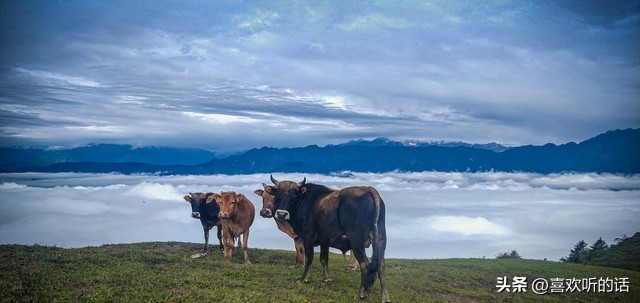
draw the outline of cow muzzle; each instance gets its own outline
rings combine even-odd
[[[193,218],[198,218],[196,219],[200,218],[200,213],[198,212],[192,212],[192,214],[191,214]]]
[[[274,217],[278,220],[284,221],[288,221],[290,218],[290,214],[288,211],[284,210],[277,210]]]
[[[262,209],[260,212],[260,216],[264,217],[265,218],[269,218],[273,217],[273,215],[271,211],[272,210],[266,209]]]
[[[218,217],[221,219],[229,219],[229,214],[227,213],[219,213]]]

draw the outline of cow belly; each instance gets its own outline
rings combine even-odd
[[[331,230],[323,229],[319,230],[315,237],[314,246],[319,245],[327,245],[331,247],[339,249],[345,252],[351,249],[351,245],[349,240],[342,229],[336,228]]]
[[[349,240],[346,236],[342,236],[337,239],[330,244],[330,247],[336,248],[340,250],[344,253],[345,253],[351,249],[351,245]]]
[[[245,229],[245,227],[239,224],[235,224],[231,222],[229,225],[229,229],[230,233],[233,237],[235,237],[239,236],[244,233]]]
[[[321,228],[316,231],[315,237],[317,241],[322,244],[329,245],[333,245],[334,241],[336,243],[341,241],[341,238],[346,238],[344,230],[334,225],[330,228]],[[326,227],[331,225],[325,225]]]

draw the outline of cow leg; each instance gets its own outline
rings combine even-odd
[[[227,235],[226,236],[227,232],[225,232],[224,241],[224,257],[227,262],[231,262],[232,260],[234,249],[234,237],[231,235]]]
[[[309,281],[309,270],[311,266],[313,259],[313,242],[311,241],[305,241],[304,243],[305,259],[305,265],[302,277],[300,278],[299,282],[308,283]]]
[[[390,300],[387,289],[386,278],[386,267],[383,252],[381,252],[381,256],[380,263],[379,267],[377,271],[379,280],[380,280],[381,289],[382,297],[382,302],[390,302]]]
[[[350,253],[348,268],[355,271],[356,270],[358,269],[358,263],[353,252],[353,250],[351,250]]]
[[[242,248],[242,242],[240,236],[238,236],[237,239],[237,248],[240,249]]]
[[[294,238],[294,243],[296,250],[296,266],[297,266],[301,267],[305,265],[305,254],[304,245],[302,241],[299,237]]]
[[[204,227],[204,236],[205,242],[204,246],[203,253],[208,253],[209,231],[210,230],[206,227]]]
[[[224,253],[224,245],[222,243],[222,227],[218,225],[218,226],[215,227],[218,229],[218,235],[217,233],[218,238],[218,242],[220,243],[218,247],[220,248],[220,253]]]
[[[249,228],[247,228],[243,234],[243,236],[244,240],[242,244],[242,248],[244,255],[244,260],[245,264],[251,264],[248,253],[248,244],[249,232]],[[238,237],[239,242],[240,242],[240,238]]]
[[[364,282],[367,274],[369,262],[363,245],[359,245],[356,247],[352,247],[352,252],[355,256],[356,260],[357,260],[360,267],[361,275],[361,279],[359,292],[357,298],[364,299],[367,295],[369,290],[367,288]]]
[[[329,277],[328,264],[328,260],[329,246],[327,245],[321,245],[320,260],[321,264],[323,268],[323,283],[327,283],[332,281]]]
[[[229,238],[229,248],[228,261],[231,261],[233,258],[235,250],[233,238],[233,236],[232,236],[230,237]]]

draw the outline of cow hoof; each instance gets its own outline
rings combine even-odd
[[[325,279],[321,282],[325,283],[329,283],[332,282],[332,279]]]
[[[301,279],[296,281],[298,282],[296,283],[308,283],[310,282],[309,279]]]
[[[249,265],[252,264],[251,261],[245,261],[245,264]]]

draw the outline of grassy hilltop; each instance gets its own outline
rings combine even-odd
[[[294,252],[258,249],[249,251],[253,264],[244,266],[238,250],[232,264],[226,263],[217,252],[200,259],[191,259],[190,255],[201,251],[202,244],[165,242],[115,245],[74,249],[38,246],[0,245],[0,302],[380,302],[379,285],[377,281],[370,296],[363,301],[354,299],[359,283],[359,273],[347,269],[348,258],[335,254],[330,255],[330,266],[333,282],[322,285],[319,257],[315,255],[310,284],[294,283],[303,270],[289,267],[294,261]],[[387,259],[387,270],[389,293],[393,302],[640,302],[640,272],[594,266],[530,260],[462,259],[418,260]],[[532,293],[530,283],[526,293],[496,293],[497,276],[526,276],[529,283],[537,278],[629,278],[629,293],[557,293],[538,295]]]

